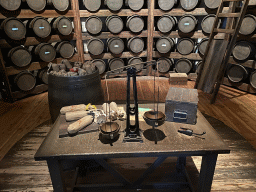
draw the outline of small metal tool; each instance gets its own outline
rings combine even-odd
[[[200,133],[202,134],[194,133],[193,130],[187,128],[183,128],[181,127],[178,131],[178,132],[189,136],[194,136],[202,139],[206,139],[202,137],[198,137],[203,135],[206,134],[206,132]]]

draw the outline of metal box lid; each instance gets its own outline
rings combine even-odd
[[[171,101],[184,102],[191,103],[195,103],[197,104],[199,100],[198,97],[198,93],[197,89],[178,88],[175,87],[170,87],[168,93],[166,97],[166,102]]]

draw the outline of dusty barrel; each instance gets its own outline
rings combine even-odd
[[[115,15],[112,15],[107,17],[105,22],[107,27],[110,32],[116,34],[120,33],[123,29],[124,25],[123,21],[119,16]]]
[[[102,24],[103,26],[101,19],[99,17],[95,16],[90,16],[90,17],[86,19],[85,24],[87,31],[92,34],[95,35],[101,32],[102,28]]]
[[[198,45],[198,50],[201,55],[204,55],[208,44],[209,39],[207,38],[203,38],[205,39],[202,39]]]
[[[50,5],[56,9],[56,10],[61,11],[66,11],[69,7],[69,2],[70,4],[69,0],[47,0],[48,5]]]
[[[180,59],[176,62],[175,67],[176,72],[181,73],[189,73],[191,71],[192,67],[192,62],[189,60],[185,58],[181,58],[183,59]]]
[[[15,84],[20,90],[25,91],[29,91],[33,89],[35,87],[36,83],[36,77],[31,73],[27,71],[23,71],[21,72],[14,78],[14,82]]]
[[[162,73],[164,73],[168,72],[173,65],[174,63],[173,59],[166,58],[162,57],[164,58],[159,58],[157,61],[157,70]]]
[[[1,23],[0,29],[11,39],[16,40],[20,40],[24,38],[25,38],[26,32],[26,28],[23,22],[20,20],[16,18],[11,17],[6,19]]]
[[[215,9],[219,7],[221,2],[221,0],[204,0],[204,2],[206,6],[207,7],[211,9]]]
[[[232,53],[234,58],[239,61],[245,61],[251,58],[252,58],[253,54],[255,50],[255,46],[250,43],[246,41],[240,41],[236,43],[233,49]]]
[[[242,81],[247,78],[248,74],[247,70],[241,65],[237,64],[233,64],[227,71],[227,76],[230,81],[236,83],[238,83]]]
[[[112,11],[118,11],[122,8],[123,4],[123,0],[104,0],[104,4]]]
[[[173,17],[167,14],[166,14],[164,15],[163,15],[158,19],[157,24],[158,30],[163,33],[167,33],[171,31],[177,23],[177,21],[176,17]]]
[[[24,47],[20,46],[13,48],[8,52],[8,56],[11,60],[14,65],[18,67],[23,67],[27,66],[31,63],[32,59],[32,56],[29,50]]]
[[[71,58],[73,55],[75,51],[75,50],[74,46],[69,42],[67,41],[63,41],[61,42],[56,44],[55,46],[56,48],[56,52],[63,58]]]
[[[51,26],[49,22],[43,17],[42,17],[38,16],[40,17],[35,17],[29,24],[29,28],[33,30],[34,34],[41,38],[45,38],[49,36],[51,32]]]
[[[104,101],[104,97],[103,92],[101,86],[101,81],[98,69],[90,75],[81,76],[65,77],[56,76],[49,74],[48,83],[48,93],[49,107],[52,120],[55,121],[59,114],[61,108],[65,106],[75,105],[80,104],[89,104],[87,103],[96,104],[102,104]]]
[[[197,19],[192,15],[185,15],[181,17],[178,23],[178,27],[180,31],[184,33],[188,33],[192,32],[195,28],[197,24]]]
[[[123,67],[125,66],[124,61],[120,58],[114,58],[110,60],[109,59],[109,64],[110,70],[114,70],[113,72],[116,73],[121,72],[124,70],[122,69],[118,69]],[[116,68],[118,70],[115,70]]]
[[[19,9],[19,8],[21,4],[21,0],[0,0],[0,5],[5,9],[9,11],[14,11],[18,9]]]
[[[123,52],[125,44],[124,46],[124,44],[123,40],[117,37],[114,37],[107,40],[107,45],[110,52],[114,54],[121,54]]]
[[[48,68],[45,68],[38,71],[38,77],[42,83],[49,85],[48,84],[48,77],[49,75],[47,73]]]
[[[141,32],[144,28],[144,21],[142,17],[138,15],[133,15],[127,18],[127,20],[126,25],[128,29],[132,32],[137,33]]]
[[[56,55],[56,51],[54,47],[51,44],[47,43],[42,43],[38,45],[37,45],[34,50],[35,55],[37,55],[42,61],[49,62],[55,59]]]
[[[250,79],[250,83],[253,88],[256,89],[256,72],[255,70],[252,74],[251,72]]]
[[[198,5],[199,1],[200,0],[180,0],[180,3],[183,9],[187,11],[193,10]]]
[[[99,55],[103,53],[104,49],[104,43],[99,39],[94,38],[90,40],[89,40],[87,45],[88,51],[90,54],[95,55]]]
[[[60,34],[63,35],[70,35],[72,33],[73,29],[71,20],[69,18],[62,16],[58,17],[53,21],[52,27]]]
[[[134,37],[130,39],[129,38],[127,45],[128,49],[134,53],[138,53],[143,51],[144,49],[144,42],[142,38],[138,37]]]
[[[195,47],[195,43],[192,39],[188,38],[182,38],[181,40],[180,38],[177,44],[177,50],[180,54],[185,55],[187,55],[193,52],[194,52]]]
[[[203,32],[208,33],[208,34],[211,33],[212,29],[216,16],[217,15],[211,14],[209,15],[208,15],[205,17],[203,19],[201,23],[201,27]]]
[[[142,62],[144,61],[139,57],[133,57],[131,58],[130,58],[128,62],[128,66],[133,66],[134,64],[134,68],[135,67],[137,71],[141,71],[143,68],[144,64]]]
[[[164,54],[169,52],[173,49],[175,44],[173,39],[168,37],[162,37],[158,39],[156,43],[156,48],[158,52]]]
[[[142,8],[144,4],[144,0],[125,0],[125,5],[128,6],[131,10],[135,11],[139,11],[141,8],[142,10]]]
[[[91,62],[98,68],[99,72],[99,74],[103,74],[105,72],[106,68],[106,62],[105,64],[104,60],[100,59],[96,59]]]
[[[177,5],[177,0],[158,0],[157,3],[158,1],[158,5],[161,10],[166,11],[171,10],[175,5],[176,3]]]
[[[22,0],[23,2],[27,2],[28,5],[30,9],[34,10],[35,11],[40,11],[44,10],[45,7],[47,3],[47,0]]]
[[[249,35],[253,33],[255,31],[256,27],[256,17],[254,15],[248,14],[244,16],[244,18],[241,25],[240,30],[239,29],[240,34],[245,35]]]
[[[83,0],[83,3],[87,10],[93,12],[94,12],[100,9],[101,4],[101,0]]]

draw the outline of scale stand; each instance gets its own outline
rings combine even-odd
[[[139,124],[138,109],[137,89],[136,82],[136,69],[133,67],[131,67],[127,69],[127,92],[126,111],[127,116],[126,123],[125,136],[123,142],[123,143],[130,142],[140,142],[142,143],[143,141],[140,134]],[[133,89],[134,103],[134,107],[131,107],[130,104],[130,77],[133,77]],[[131,125],[130,120],[130,115],[135,116],[135,125]]]

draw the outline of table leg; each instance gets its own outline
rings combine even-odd
[[[177,164],[176,165],[176,169],[178,173],[180,173],[186,165],[186,157],[178,157]]]
[[[211,187],[214,174],[216,164],[217,160],[218,154],[211,154],[203,156],[201,165],[201,169],[199,177],[198,188],[198,192],[209,192],[211,191]]]
[[[60,164],[58,160],[54,158],[51,158],[47,160],[48,167],[50,174],[54,191],[55,192],[65,192],[67,191],[65,186],[63,178],[62,169]]]

